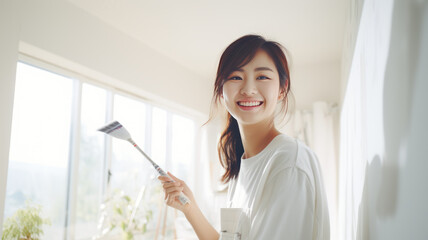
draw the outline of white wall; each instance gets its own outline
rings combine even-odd
[[[41,58],[70,69],[90,76],[99,80],[128,86],[129,90],[140,91],[150,99],[166,99],[175,104],[188,107],[196,112],[207,114],[211,92],[211,86],[207,86],[207,81],[187,69],[136,40],[124,34],[66,1],[58,1],[40,0],[36,1],[26,0],[21,0],[20,13],[22,23],[20,33],[21,51],[36,55]]]
[[[428,239],[428,230],[426,226],[428,211],[428,190],[427,186],[428,152],[425,138],[428,133],[428,109],[425,105],[428,101],[428,69],[428,2],[413,0],[366,0],[363,5],[354,49],[350,48],[352,59],[349,70],[344,63],[343,72],[350,74],[343,80],[346,84],[341,119],[341,142],[339,204],[340,239]]]
[[[12,1],[0,1],[0,32],[1,34],[0,41],[0,111],[1,115],[0,120],[0,236],[2,231],[5,196],[8,164],[11,128],[13,104],[14,88],[15,84],[16,64],[18,57],[17,53],[19,36],[19,19],[16,14],[18,6],[15,1],[11,0]]]
[[[340,70],[341,68],[339,58],[337,61],[323,62],[307,65],[297,65],[291,68],[291,87],[296,99],[296,109],[301,110],[305,110],[312,109],[312,103],[319,101],[325,101],[331,103],[338,103],[340,100]]]

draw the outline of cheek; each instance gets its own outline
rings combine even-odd
[[[266,100],[274,101],[276,104],[276,102],[278,99],[280,92],[279,86],[272,84],[264,86],[263,87],[263,88],[259,90],[263,91],[263,95],[265,96]]]
[[[235,92],[235,89],[234,84],[231,84],[225,83],[223,86],[222,96],[224,100],[224,101],[228,102],[226,101],[232,100]]]

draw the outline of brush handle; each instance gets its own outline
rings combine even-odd
[[[156,170],[161,176],[165,176],[169,178],[170,180],[170,182],[176,182],[166,173],[142,150],[131,138],[130,138],[126,140],[131,143],[147,160],[151,163]],[[191,202],[190,201],[183,193],[180,193],[179,197],[178,198],[180,202],[184,205]]]
[[[184,205],[190,203],[190,200],[182,193],[181,192],[178,198],[180,202]],[[162,176],[168,177],[170,180],[170,182],[176,182],[166,173],[158,166],[156,167],[155,167],[158,173]]]

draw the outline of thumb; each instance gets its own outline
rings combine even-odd
[[[180,182],[182,181],[173,175],[173,174],[168,171],[167,174],[175,181]]]

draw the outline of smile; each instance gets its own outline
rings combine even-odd
[[[244,107],[254,107],[262,105],[264,103],[261,101],[242,101],[237,102],[238,105]]]

